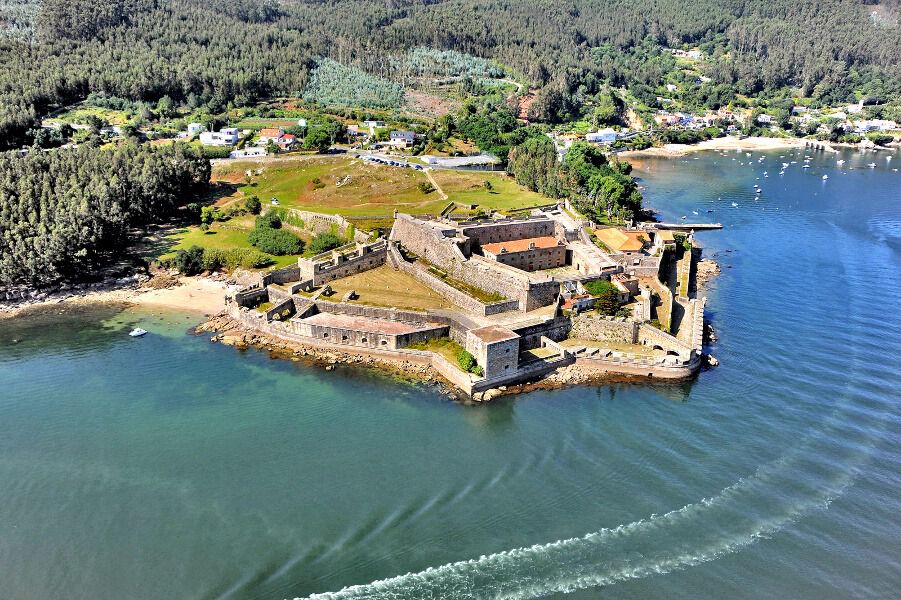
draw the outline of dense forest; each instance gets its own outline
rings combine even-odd
[[[16,285],[44,286],[63,280],[76,280],[84,277],[85,272],[107,263],[128,241],[128,229],[166,217],[209,182],[210,163],[177,146],[154,148],[149,146],[125,145],[111,151],[84,145],[78,149],[31,153],[25,156],[14,153],[0,154],[0,249],[0,287]]]
[[[880,98],[901,93],[901,31],[898,0],[823,0],[811,3],[788,0],[583,0],[454,0],[367,2],[360,0],[159,0],[44,0],[40,3],[0,1],[0,143],[12,147],[27,141],[26,133],[47,109],[100,92],[133,100],[155,101],[164,96],[189,104],[207,104],[213,111],[275,94],[301,96],[319,59],[326,58],[396,82],[407,74],[423,72],[423,47],[456,51],[509,66],[522,80],[541,90],[533,117],[549,121],[567,118],[574,104],[602,90],[605,85],[625,86],[648,98],[663,73],[679,71],[661,47],[700,45],[711,58],[707,80],[698,90],[698,103],[722,104],[736,95],[770,95],[789,86],[822,101],[845,101],[856,91]],[[461,71],[454,54],[434,61],[449,73]],[[494,67],[485,62],[480,69],[490,73]]]

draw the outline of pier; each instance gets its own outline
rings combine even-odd
[[[651,227],[665,230],[684,231],[688,232],[692,231],[713,230],[723,229],[723,225],[720,223],[662,223],[643,223],[642,227]]]

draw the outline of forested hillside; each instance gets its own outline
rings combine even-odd
[[[25,133],[48,108],[100,92],[131,99],[155,101],[166,94],[178,102],[210,104],[212,111],[274,94],[302,96],[315,60],[325,57],[387,79],[400,80],[405,73],[422,71],[422,53],[397,61],[410,48],[453,50],[507,64],[528,83],[543,90],[534,113],[538,120],[565,119],[569,104],[598,91],[604,83],[634,87],[637,93],[651,94],[641,86],[657,85],[669,57],[646,48],[700,44],[710,58],[708,81],[697,90],[699,100],[727,101],[736,94],[765,94],[793,85],[805,94],[831,101],[848,99],[854,91],[876,96],[898,95],[901,84],[901,37],[897,0],[821,0],[813,3],[790,0],[573,0],[455,0],[370,2],[361,0],[115,0],[42,0],[37,18],[33,16],[35,2],[0,2],[0,25],[9,34],[0,37],[0,143],[11,147],[27,141]],[[875,7],[888,17],[870,16]],[[23,35],[34,22],[34,36]]]
[[[209,182],[210,164],[177,146],[157,150],[147,146],[126,145],[114,150],[102,150],[85,145],[76,150],[65,150],[21,156],[16,153],[0,153],[0,287],[23,284],[41,286],[64,280],[81,279],[92,269],[101,266],[127,243],[127,229],[165,217]]]

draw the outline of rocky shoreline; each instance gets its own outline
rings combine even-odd
[[[458,391],[432,367],[400,358],[394,359],[367,354],[362,348],[352,352],[336,348],[328,349],[282,339],[248,328],[224,312],[211,317],[191,331],[198,335],[212,334],[209,341],[234,347],[240,350],[252,348],[268,351],[272,357],[304,363],[331,371],[340,366],[368,368],[389,374],[401,380],[438,386],[442,394],[450,399],[468,404],[488,402],[500,397],[511,396],[538,390],[557,390],[574,386],[616,383],[647,383],[647,378],[625,375],[613,375],[582,367],[575,364],[566,366],[536,381],[503,386],[476,393],[471,397]]]

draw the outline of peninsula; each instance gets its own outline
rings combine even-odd
[[[374,238],[361,230],[347,231],[348,223],[341,217],[292,210],[293,216],[320,229],[339,229],[355,241],[280,269],[265,272],[226,299],[226,312],[200,329],[226,332],[214,339],[242,346],[253,336],[228,334],[237,329],[319,352],[337,352],[348,358],[430,368],[476,402],[493,398],[512,386],[557,377],[557,381],[582,381],[622,376],[680,381],[695,376],[705,360],[702,354],[705,297],[697,297],[695,281],[701,250],[692,230],[719,226],[642,223],[623,227],[601,226],[579,217],[567,202],[540,207],[516,216],[493,215],[477,220],[466,217],[419,217],[396,212],[389,234]],[[559,373],[568,369],[570,373],[560,380]]]

